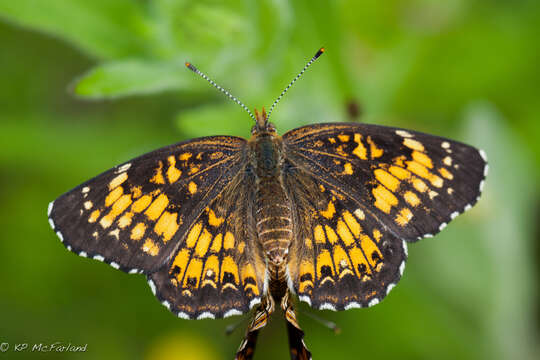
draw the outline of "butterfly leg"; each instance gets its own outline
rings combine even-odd
[[[311,359],[311,353],[307,348],[303,340],[304,334],[303,330],[299,326],[296,318],[296,314],[293,307],[289,292],[287,292],[283,298],[282,297],[281,306],[284,312],[287,323],[287,329],[291,360],[307,360]]]
[[[255,313],[252,321],[248,328],[245,336],[236,354],[235,360],[247,360],[252,359],[254,353],[259,330],[265,326],[271,313],[273,313],[275,307],[273,298],[269,296],[264,299],[264,300],[258,307]]]

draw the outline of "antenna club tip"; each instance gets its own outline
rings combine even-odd
[[[185,65],[186,67],[194,72],[197,72],[197,68],[192,64],[189,62],[185,62]]]
[[[317,52],[314,57],[314,59],[316,59],[325,52],[325,48],[323,47],[321,47]]]

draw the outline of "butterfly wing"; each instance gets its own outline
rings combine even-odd
[[[407,130],[362,124],[316,124],[293,130],[283,136],[286,158],[283,173],[284,183],[292,200],[296,204],[295,229],[296,242],[290,247],[288,269],[292,285],[299,298],[316,308],[337,310],[374,305],[384,298],[399,280],[404,268],[407,255],[406,241],[413,241],[435,234],[460,213],[472,206],[478,199],[488,167],[482,153],[473,147],[451,140]]]
[[[362,204],[351,198],[339,188],[327,184],[301,169],[288,164],[284,173],[284,183],[290,191],[290,196],[295,205],[295,235],[297,240],[290,247],[287,269],[295,292],[302,301],[317,309],[345,310],[354,307],[364,307],[373,305],[381,301],[399,280],[405,266],[406,254],[406,243],[390,232],[369,213]]]
[[[68,249],[80,255],[100,260],[125,271],[151,273],[166,263],[182,242],[194,222],[213,199],[220,194],[236,173],[245,166],[246,142],[243,138],[216,136],[183,142],[154,151],[111,169],[64,194],[49,205],[49,223]]]
[[[460,142],[408,130],[365,124],[336,123],[310,125],[290,131],[283,136],[287,157],[292,164],[320,177],[322,186],[330,185],[345,190],[347,196],[358,201],[375,221],[387,227],[396,237],[411,241],[432,236],[446,226],[448,222],[475,204],[480,195],[487,170],[487,164],[483,152]]]
[[[211,202],[194,222],[187,234],[186,238],[165,267],[149,276],[149,281],[158,298],[174,313],[183,318],[197,319],[208,318],[220,318],[244,313],[260,302],[265,281],[265,264],[260,246],[256,241],[255,227],[253,215],[255,179],[252,171],[240,171],[218,196]]]

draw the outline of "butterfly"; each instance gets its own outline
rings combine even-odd
[[[236,355],[237,359],[252,359],[259,330],[266,325],[269,316],[279,305],[286,317],[291,359],[310,359],[311,355],[303,340],[304,334],[297,321],[294,306],[295,297],[316,309],[341,310],[373,306],[385,298],[402,276],[407,256],[407,244],[436,234],[458,215],[472,207],[480,196],[488,168],[485,153],[463,143],[411,130],[358,123],[329,123],[304,126],[279,135],[268,119],[275,105],[287,90],[322,53],[321,48],[274,103],[267,114],[264,110],[253,115],[244,105],[191,64],[185,64],[247,110],[255,121],[250,140],[231,136],[213,136],[189,140],[159,149],[119,165],[78,186],[49,204],[48,215],[50,224],[67,249],[80,255],[102,261],[127,273],[144,273],[154,294],[172,312],[182,319],[222,318],[246,313],[253,309],[253,318]]]

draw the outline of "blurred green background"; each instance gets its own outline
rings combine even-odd
[[[227,338],[223,329],[239,319],[189,321],[177,319],[155,300],[142,275],[127,275],[97,261],[81,258],[65,250],[47,224],[46,205],[62,193],[110,167],[158,147],[194,137],[213,134],[248,135],[252,122],[245,112],[183,66],[188,59],[251,107],[268,106],[321,45],[328,50],[282,100],[272,118],[281,133],[307,123],[354,120],[404,127],[465,141],[486,150],[491,163],[482,201],[436,237],[410,246],[408,266],[400,283],[382,303],[372,308],[336,313],[325,311],[317,314],[338,323],[343,333],[336,335],[300,313],[300,321],[307,334],[305,340],[315,359],[540,359],[539,247],[540,89],[540,2],[533,0],[506,1],[488,0],[287,1],[59,0],[0,0],[0,329],[0,342],[12,345],[0,358],[194,360],[232,359],[246,325]],[[255,359],[288,359],[284,322],[277,315],[261,335]],[[14,343],[55,343],[89,344],[85,353],[15,353]],[[349,109],[358,108],[359,119]]]

